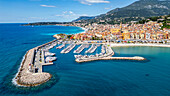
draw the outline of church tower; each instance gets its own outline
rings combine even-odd
[[[120,31],[122,31],[122,21],[120,24]]]

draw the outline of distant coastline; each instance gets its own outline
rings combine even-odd
[[[22,24],[21,26],[64,26],[60,24],[64,24],[62,23],[49,24],[45,23],[46,24],[36,23],[30,23],[26,24]],[[82,29],[84,31],[82,32],[78,32],[81,33],[87,33],[85,32],[89,30],[83,27],[75,26],[67,26],[70,27],[77,27]],[[76,33],[70,33],[73,34],[78,34]],[[64,34],[64,33],[63,32],[63,34]]]
[[[34,22],[36,23],[32,23],[22,24],[22,26],[33,26],[40,25],[38,26],[45,25],[50,25],[63,24],[68,24],[70,22]]]

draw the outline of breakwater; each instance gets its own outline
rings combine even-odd
[[[135,60],[140,61],[147,60],[145,58],[141,57],[103,57],[101,58],[99,57],[97,58],[84,59],[80,60],[81,59],[76,59],[76,62],[80,63],[85,62],[87,62],[99,60]]]
[[[54,63],[50,62],[51,63],[47,62],[47,64],[44,60],[44,53],[43,55],[44,51],[42,50],[48,50],[46,49],[53,48],[55,46],[56,40],[54,40],[49,42],[34,48],[29,50],[25,55],[22,61],[19,69],[17,74],[16,75],[13,79],[13,83],[19,86],[29,87],[31,86],[35,86],[39,85],[48,81],[52,76],[51,74],[46,72],[42,72],[42,66],[45,65],[50,65]],[[47,46],[51,45],[50,47],[46,48],[45,46],[49,45]],[[38,60],[41,59],[41,61]],[[38,70],[37,72],[35,71]],[[41,58],[38,58],[39,57]]]

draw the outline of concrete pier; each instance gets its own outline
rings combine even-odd
[[[97,49],[97,45],[93,44],[92,45],[85,53],[92,53]]]
[[[142,61],[146,59],[142,57],[104,57],[102,58],[98,57],[100,58],[96,58],[84,59],[76,59],[75,61],[79,63],[92,61],[101,60],[133,60]]]
[[[68,47],[64,49],[59,53],[68,53],[77,45],[75,44],[69,44],[71,45],[67,46]]]

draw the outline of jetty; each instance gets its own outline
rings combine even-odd
[[[84,49],[89,47],[89,45],[87,44],[83,44],[75,50],[74,51],[73,53],[79,53],[83,51]]]
[[[92,46],[84,53],[92,53],[97,49],[97,45],[96,44],[92,44]]]
[[[60,53],[68,53],[77,45],[75,44],[70,44],[67,48],[63,49]]]
[[[145,58],[141,57],[99,57],[97,58],[92,58],[88,59],[90,58],[84,59],[76,59],[75,61],[79,63],[92,61],[101,60],[135,60],[140,61],[147,60]]]
[[[14,84],[18,85],[19,86],[24,86],[26,87],[35,86],[39,85],[48,81],[52,76],[50,73],[44,72],[43,73],[42,66],[47,65],[51,65],[54,63],[51,61],[55,60],[56,57],[51,57],[55,55],[56,54],[48,52],[48,50],[54,47],[58,43],[57,40],[53,40],[53,41],[47,43],[34,48],[29,50],[25,55],[22,61],[19,69],[18,72],[13,80]],[[50,58],[49,62],[48,60],[47,62],[46,58]]]
[[[64,43],[60,46],[56,47],[56,49],[60,49],[64,47],[65,47],[65,43]]]
[[[105,52],[105,47],[106,46],[102,45],[101,52],[102,53],[104,54]]]

